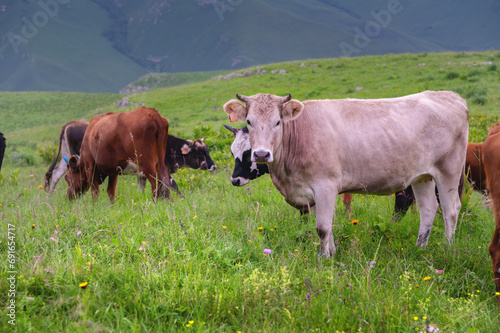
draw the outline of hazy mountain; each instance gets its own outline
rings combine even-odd
[[[72,0],[2,0],[0,7],[0,91],[46,90],[97,92],[116,92],[128,83],[149,72],[184,72],[242,68],[257,64],[299,59],[409,52],[438,52],[447,50],[458,51],[500,49],[500,1],[496,0],[383,0],[267,0]]]

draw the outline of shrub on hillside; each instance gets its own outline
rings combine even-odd
[[[42,158],[43,161],[49,164],[53,162],[53,161],[57,155],[57,153],[58,147],[54,145],[50,144],[51,145],[44,144],[43,146],[39,146],[38,149],[39,154]]]
[[[460,75],[456,72],[451,72],[447,73],[446,77],[448,80],[452,80],[458,78]]]
[[[487,88],[483,87],[473,86],[468,89],[465,93],[465,98],[470,99],[473,103],[478,104],[484,105],[487,101]]]

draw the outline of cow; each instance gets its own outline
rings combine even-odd
[[[486,176],[486,187],[489,193],[489,196],[493,204],[493,209],[495,224],[495,229],[488,249],[491,257],[494,276],[494,280],[496,285],[496,291],[500,293],[500,124],[496,123],[492,128],[482,146],[482,160]]]
[[[204,139],[196,139],[195,141],[182,139],[169,134],[167,141],[167,146],[165,154],[165,164],[169,172],[170,176],[180,168],[184,167],[211,171],[215,170],[216,166],[210,157],[208,148],[204,143]],[[88,126],[88,122],[84,121],[71,121],[64,125],[61,130],[59,141],[59,146],[57,155],[45,175],[45,188],[48,188],[50,193],[54,192],[55,187],[59,180],[66,172],[68,168],[68,160],[71,155],[79,155],[82,141],[86,130]],[[144,190],[147,178],[143,175],[139,175],[138,180],[140,191]],[[177,185],[171,177],[170,180],[173,188],[177,190]],[[59,163],[55,166],[59,159]]]
[[[51,194],[54,190],[56,185],[62,176],[67,172],[68,166],[68,160],[71,155],[79,155],[82,142],[84,135],[89,123],[86,121],[70,121],[62,127],[59,137],[59,143],[58,152],[54,160],[45,175],[45,182],[44,189],[48,188]],[[57,165],[56,164],[61,156],[61,159]]]
[[[98,199],[100,185],[106,177],[109,177],[107,191],[110,201],[114,202],[117,181],[118,175],[130,172],[137,172],[139,168],[151,183],[153,197],[169,197],[170,193],[167,187],[171,186],[168,171],[164,163],[169,124],[167,120],[154,109],[142,107],[135,110],[94,116],[91,120],[84,135],[80,151],[80,157],[73,155],[69,158],[68,169],[65,178],[68,184],[67,196],[71,199],[83,194],[90,188],[94,201]]]
[[[468,131],[468,111],[466,103],[458,94],[449,91],[425,92],[397,98],[371,99],[312,100],[303,102],[291,98],[291,93],[284,97],[268,94],[258,94],[251,96],[235,95],[239,100],[231,99],[222,107],[232,121],[241,121],[247,123],[252,150],[251,161],[268,164],[272,182],[290,205],[300,209],[315,206],[316,228],[320,240],[321,250],[328,258],[336,253],[332,232],[332,225],[336,195],[343,193],[366,193],[384,195],[394,193],[412,185],[420,212],[420,227],[416,245],[426,247],[438,207],[434,191],[435,184],[439,190],[445,225],[445,238],[452,244],[461,203],[459,185],[465,181],[464,173]]]
[[[250,160],[251,146],[247,126],[239,129],[227,125],[223,125],[234,134],[235,138],[231,146],[231,152],[234,158],[235,164],[231,181],[234,186],[241,186],[245,185],[250,181],[270,172],[269,171],[267,164],[259,164]],[[395,193],[395,202],[393,214],[395,221],[399,221],[406,213],[409,208],[414,202],[415,198],[411,186],[408,186],[405,190]],[[352,194],[348,193],[342,193],[342,199],[347,215],[351,215],[351,210]],[[306,211],[300,211],[302,216]]]
[[[3,133],[0,132],[0,171],[2,166],[5,151],[6,147],[6,140],[3,134]]]
[[[168,135],[167,146],[165,157],[165,162],[170,176],[181,168],[191,168],[201,170],[214,171],[217,167],[210,156],[208,148],[204,142],[204,138],[195,140],[195,141],[179,138],[172,135]],[[146,180],[144,176],[139,176],[139,187],[142,192],[145,188]],[[177,185],[171,177],[170,181],[173,188],[178,191]]]
[[[246,185],[250,181],[270,172],[267,164],[259,164],[250,160],[251,148],[248,132],[248,128],[244,127],[240,129],[232,127],[228,125],[224,125],[226,129],[230,130],[234,134],[235,138],[231,146],[231,152],[235,160],[235,164],[231,181],[232,185],[237,186],[242,186]],[[351,210],[352,194],[344,193],[342,196],[346,214],[351,215]],[[300,210],[301,216],[309,212],[306,210]]]

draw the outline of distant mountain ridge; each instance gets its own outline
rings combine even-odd
[[[189,72],[239,69],[259,64],[302,59],[408,52],[477,51],[500,48],[500,1],[494,0],[475,1],[471,0],[354,0],[350,1],[326,0],[150,0],[143,1],[120,0],[5,0],[0,5],[0,90],[8,91],[44,90],[49,91],[115,92],[149,72]]]

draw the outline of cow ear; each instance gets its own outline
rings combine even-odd
[[[185,144],[181,149],[182,154],[184,155],[188,154],[191,150],[191,148],[187,145],[189,144]]]
[[[304,108],[304,104],[302,102],[293,99],[288,102],[283,104],[282,115],[282,119],[285,121],[296,119],[300,114]]]
[[[68,163],[69,167],[73,168],[73,169],[78,167],[79,163],[79,156],[75,155],[73,155],[69,158]]]
[[[195,142],[195,146],[198,147],[203,147],[205,146],[204,141],[203,143],[204,138],[200,139],[197,139]]]
[[[229,119],[231,122],[238,121],[245,122],[247,113],[246,108],[243,104],[242,104],[237,100],[233,99],[224,104],[223,108],[225,112],[229,115]]]

